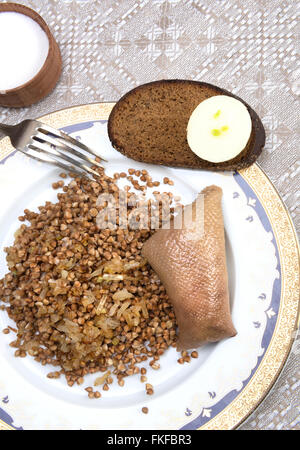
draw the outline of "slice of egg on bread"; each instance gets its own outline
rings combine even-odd
[[[252,129],[252,121],[249,113],[245,105],[240,101],[231,96],[223,95],[216,95],[202,101],[193,111],[189,119],[187,127],[187,139],[189,147],[196,155],[205,160],[214,163],[224,162],[234,158],[243,151],[249,140]]]

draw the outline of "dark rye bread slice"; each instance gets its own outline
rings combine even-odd
[[[213,170],[235,170],[245,168],[251,165],[259,156],[265,143],[265,132],[260,119],[253,109],[240,98],[225,90],[207,83],[187,80],[161,80],[142,85],[128,92],[117,102],[110,114],[108,124],[108,134],[114,148],[129,158],[142,162],[169,166]],[[187,143],[187,125],[191,114],[198,104],[205,99],[216,95],[226,95],[234,97],[244,103],[250,114],[252,121],[252,133],[245,149],[234,158],[222,163],[212,163],[202,159],[192,152]]]

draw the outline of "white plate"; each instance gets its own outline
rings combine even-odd
[[[127,378],[123,388],[114,383],[108,392],[102,391],[102,399],[88,400],[84,387],[92,385],[96,376],[88,375],[83,386],[68,387],[64,379],[48,379],[45,375],[52,370],[50,366],[43,367],[30,357],[22,359],[13,357],[14,350],[8,345],[13,336],[0,333],[0,428],[47,429],[189,429],[202,428],[225,429],[234,428],[257,406],[273,384],[289,352],[297,319],[299,278],[297,241],[289,216],[273,186],[257,165],[239,173],[218,173],[170,168],[141,164],[126,158],[112,148],[107,137],[106,121],[113,104],[97,104],[71,108],[47,116],[42,120],[54,126],[62,128],[94,148],[107,160],[106,171],[110,176],[117,171],[125,171],[129,168],[147,168],[153,178],[160,181],[166,175],[176,183],[167,189],[181,196],[184,203],[190,203],[202,188],[211,184],[219,185],[223,190],[223,208],[226,238],[232,317],[238,333],[235,337],[199,348],[199,358],[183,366],[177,363],[178,353],[170,348],[161,359],[161,370],[148,369],[148,382],[154,385],[155,395],[148,397],[138,375]],[[0,278],[7,272],[4,249],[13,243],[13,234],[20,225],[17,218],[25,208],[35,210],[47,200],[55,200],[57,192],[50,185],[58,179],[59,170],[31,160],[13,150],[6,139],[0,142]],[[0,311],[0,330],[15,323],[9,321],[6,313]],[[147,415],[141,413],[142,406],[150,408]]]

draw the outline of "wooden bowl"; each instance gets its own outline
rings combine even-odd
[[[49,94],[54,88],[60,76],[62,68],[62,63],[61,54],[58,46],[46,23],[38,13],[31,9],[23,5],[12,3],[0,3],[0,12],[17,12],[25,15],[36,21],[48,37],[49,45],[48,55],[40,71],[29,81],[15,88],[4,91],[0,91],[0,106],[13,107],[25,107],[37,102]]]

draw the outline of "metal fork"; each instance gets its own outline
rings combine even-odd
[[[103,167],[94,159],[86,154],[89,154],[99,158],[104,161],[96,152],[82,143],[63,132],[55,129],[41,122],[34,120],[25,120],[14,126],[0,123],[0,129],[5,135],[9,137],[13,146],[27,156],[39,161],[48,163],[59,167],[69,172],[74,172],[82,176],[86,172],[92,175],[100,176],[99,174],[89,166]]]

